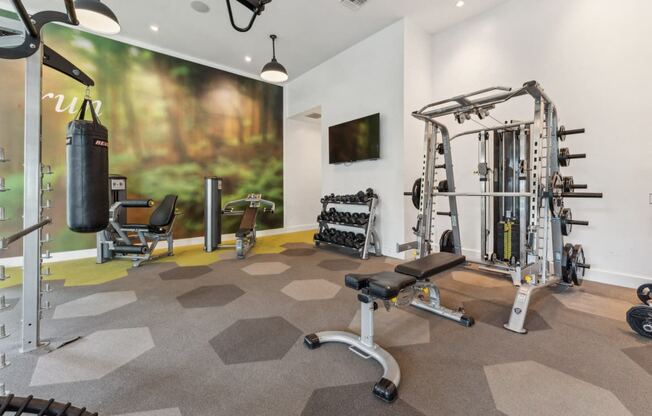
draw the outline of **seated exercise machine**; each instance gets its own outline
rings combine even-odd
[[[372,274],[348,274],[345,278],[345,285],[359,292],[358,297],[361,307],[361,335],[340,331],[328,331],[315,333],[305,336],[304,343],[309,349],[316,349],[323,343],[334,342],[349,345],[349,349],[363,358],[374,358],[383,368],[382,378],[374,385],[373,394],[384,401],[393,402],[398,396],[398,388],[401,376],[399,365],[391,354],[374,342],[374,311],[378,309],[377,301],[381,301],[387,310],[393,307],[400,307],[410,305],[429,310],[430,297],[434,290],[438,292],[437,288],[430,282],[430,278],[465,262],[465,257],[457,254],[447,253],[434,253],[420,259],[398,265],[393,272],[383,272]],[[472,325],[473,319],[463,315],[462,319],[468,322],[467,326]]]
[[[632,307],[627,313],[627,321],[631,328],[640,335],[648,338],[652,338],[652,284],[648,283],[640,286],[637,290],[637,295],[643,304],[641,305]]]
[[[109,213],[109,226],[97,234],[97,263],[101,264],[113,259],[122,258],[132,260],[134,267],[138,267],[144,262],[167,256],[173,255],[173,230],[176,217],[176,207],[178,196],[168,194],[152,213],[147,224],[132,224],[127,222],[127,209],[132,208],[151,208],[155,203],[151,200],[126,200],[126,177],[111,175],[110,180],[111,207]],[[153,253],[158,243],[164,239],[167,243],[167,252],[155,257]]]
[[[439,242],[439,250],[462,254],[458,201],[460,197],[480,197],[480,258],[471,262],[481,270],[508,276],[518,289],[505,329],[522,334],[527,332],[524,326],[530,300],[537,289],[559,284],[570,286],[581,285],[585,271],[591,267],[586,263],[582,246],[564,242],[574,225],[589,226],[588,221],[575,221],[565,203],[570,198],[601,198],[603,193],[575,192],[589,186],[575,184],[573,178],[561,175],[561,168],[569,166],[571,160],[585,158],[587,154],[573,154],[560,144],[570,136],[585,133],[584,129],[568,130],[558,124],[558,112],[553,102],[536,81],[529,81],[519,88],[492,87],[429,104],[411,115],[426,123],[424,146],[424,176],[416,181],[410,195],[419,212],[415,233],[418,241],[401,245],[398,251],[416,248],[420,256],[429,252],[437,216],[450,217],[451,229],[444,231]],[[460,192],[456,190],[451,141],[472,137],[478,144],[478,162],[479,192]],[[517,97],[529,97],[534,101],[533,119],[501,123],[489,114],[498,106]],[[451,136],[446,125],[440,119],[444,117],[451,117],[459,124],[472,120],[480,126]],[[448,210],[435,208],[443,200],[448,200]],[[442,181],[436,176],[439,170],[446,174]],[[490,119],[499,125],[489,126]]]
[[[244,259],[248,251],[255,245],[256,239],[256,223],[258,211],[262,206],[264,213],[275,213],[275,203],[267,200],[263,200],[261,194],[249,194],[246,198],[228,202],[224,207],[222,214],[226,216],[241,216],[241,222],[235,234],[236,240],[235,246],[238,259]]]
[[[247,253],[256,242],[256,223],[258,211],[262,206],[264,213],[275,213],[275,203],[262,199],[262,194],[250,194],[246,198],[229,202],[222,209],[222,178],[216,177],[205,177],[205,184],[204,225],[205,230],[204,239],[205,237],[204,249],[207,253],[218,249],[222,244],[222,216],[242,216],[241,221],[235,234],[236,242],[235,246],[238,259],[244,259]]]

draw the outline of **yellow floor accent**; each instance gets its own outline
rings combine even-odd
[[[48,263],[43,267],[49,267],[52,275],[44,278],[45,281],[64,280],[64,286],[74,286],[97,285],[125,277],[132,266],[131,262],[127,260],[117,260],[97,265],[94,258]],[[202,245],[176,247],[174,256],[160,259],[154,262],[175,263],[180,266],[196,266],[212,264],[223,259],[233,258],[229,255],[220,255],[232,252],[234,248],[224,248],[212,253],[205,253]],[[263,237],[259,237],[257,243],[249,254],[277,254],[286,249],[282,246],[287,243],[306,243],[311,244],[314,231],[306,231]],[[0,289],[22,285],[22,267],[7,268],[7,274],[12,278],[0,283]],[[235,244],[228,241],[223,244]],[[146,267],[146,263],[140,267]]]

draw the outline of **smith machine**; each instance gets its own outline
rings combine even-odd
[[[569,165],[571,159],[586,158],[586,154],[571,154],[567,148],[560,148],[560,143],[571,135],[584,133],[584,129],[568,130],[558,124],[558,114],[554,104],[537,82],[531,80],[516,90],[502,87],[492,87],[430,104],[413,113],[414,117],[425,122],[424,165],[422,178],[417,179],[409,195],[419,211],[415,242],[400,245],[398,250],[416,249],[418,258],[426,257],[432,250],[435,219],[437,215],[450,217],[452,228],[444,232],[439,241],[440,251],[462,254],[457,197],[481,197],[481,256],[478,269],[510,276],[518,290],[506,329],[519,333],[527,333],[524,324],[532,294],[539,288],[558,284],[569,285],[581,285],[585,270],[591,267],[586,263],[581,245],[567,243],[563,240],[570,234],[573,225],[588,226],[588,221],[573,220],[571,210],[564,206],[566,198],[602,198],[602,193],[575,192],[586,187],[575,183],[571,176],[563,177],[559,169]],[[452,114],[460,124],[474,117],[481,120],[491,117],[488,112],[498,105],[520,96],[531,96],[534,101],[534,118],[530,121],[511,122],[492,127],[484,127],[450,136],[447,127],[436,119]],[[480,192],[456,192],[451,142],[464,136],[476,136],[478,141],[478,169]],[[436,200],[441,197],[448,198],[449,212],[436,211]],[[445,179],[438,182],[437,173],[440,169],[445,171]],[[443,156],[443,163],[438,163],[438,156]]]
[[[24,162],[23,231],[0,240],[3,248],[19,238],[23,238],[22,337],[21,352],[30,352],[46,344],[40,340],[40,322],[42,309],[47,309],[48,303],[42,297],[47,290],[47,286],[42,287],[42,277],[50,274],[49,268],[42,266],[44,259],[49,258],[49,250],[44,250],[43,245],[49,242],[49,234],[41,232],[43,227],[52,221],[43,211],[51,207],[50,200],[43,195],[52,190],[51,184],[43,185],[44,176],[52,174],[50,166],[43,164],[41,128],[42,118],[42,69],[44,65],[70,77],[87,87],[94,86],[93,80],[70,62],[43,43],[41,30],[47,23],[56,22],[74,26],[80,25],[72,0],[65,0],[66,13],[51,11],[42,11],[30,16],[20,0],[12,0],[20,21],[0,17],[0,59],[10,59],[14,60],[26,58],[25,84],[24,147]],[[4,267],[0,267],[0,279],[5,279]],[[0,153],[4,162],[4,149]]]

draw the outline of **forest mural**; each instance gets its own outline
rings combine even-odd
[[[224,178],[223,202],[244,197],[249,193],[263,193],[263,198],[276,202],[276,214],[259,216],[260,229],[283,227],[283,119],[283,91],[280,87],[57,25],[48,25],[45,29],[45,42],[91,76],[97,85],[90,91],[102,123],[109,129],[110,157],[110,173],[128,176],[129,197],[161,200],[165,194],[179,194],[179,208],[182,212],[175,225],[175,238],[203,236],[203,177],[216,175]],[[53,175],[44,176],[44,183],[51,183],[53,190],[44,196],[52,201],[52,208],[44,212],[53,218],[53,224],[46,228],[54,242],[49,246],[55,252],[95,247],[95,236],[73,233],[66,228],[66,175],[75,173],[66,171],[65,150],[66,124],[75,117],[85,94],[85,87],[49,68],[44,68],[43,105],[43,162],[52,166]],[[10,162],[0,164],[0,173],[11,191],[0,193],[0,206],[4,206],[8,220],[0,223],[0,235],[6,235],[22,228],[24,60],[12,61],[0,60],[0,88],[2,92],[0,103],[0,146],[5,149]],[[130,222],[147,221],[148,210],[130,210]],[[20,255],[21,246],[17,244],[0,254],[4,257]],[[233,232],[236,227],[236,217],[226,220],[224,232]]]

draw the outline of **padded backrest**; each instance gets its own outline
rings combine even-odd
[[[151,225],[159,227],[165,227],[171,224],[174,219],[176,206],[178,195],[167,195],[152,213],[149,221]]]

